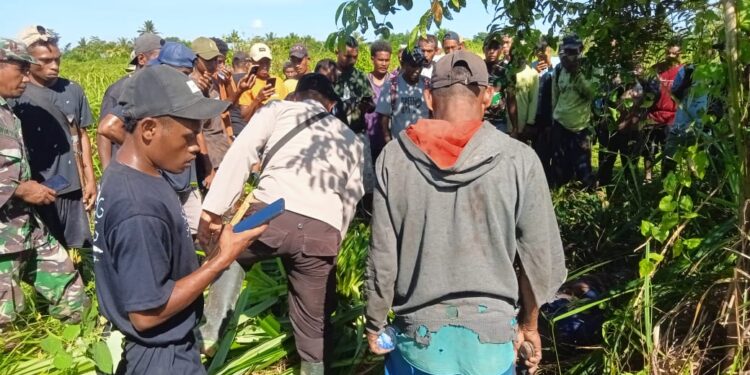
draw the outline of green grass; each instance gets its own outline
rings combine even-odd
[[[721,300],[737,256],[732,250],[737,239],[735,230],[736,200],[739,191],[737,179],[737,156],[728,142],[723,123],[717,123],[713,134],[700,137],[692,154],[685,149],[676,178],[678,188],[669,188],[670,182],[657,179],[651,184],[642,184],[642,164],[637,176],[625,175],[618,161],[613,185],[594,191],[587,191],[571,186],[556,189],[552,195],[572,277],[593,273],[623,276],[612,282],[604,301],[578,304],[574,312],[601,308],[607,318],[602,331],[604,342],[595,348],[565,348],[557,344],[545,350],[544,374],[617,374],[658,372],[689,373],[688,368],[709,368],[719,361],[722,342],[715,333],[719,329]],[[102,337],[104,323],[93,308],[77,329],[46,316],[44,303],[34,304],[34,290],[23,286],[29,305],[13,327],[0,335],[0,374],[11,373],[15,375],[92,373],[97,363],[106,369],[106,346]],[[289,323],[284,273],[275,260],[257,264],[246,276],[247,305],[239,317],[235,341],[226,344],[226,361],[220,364],[205,363],[221,374],[290,374],[298,365]],[[369,239],[369,226],[356,222],[350,229],[339,256],[337,272],[339,304],[333,319],[336,328],[334,372],[339,374],[380,373],[383,359],[369,355],[364,339],[363,298],[364,265]],[[89,62],[63,61],[62,75],[82,84],[97,118],[102,95],[107,87],[122,76],[127,59],[114,58]],[[669,206],[660,204],[666,195],[681,203],[684,196],[691,196],[692,210],[676,208],[677,220],[673,225],[671,213],[661,209]],[[91,267],[86,254],[74,257],[82,270],[89,294],[96,302]],[[704,175],[700,178],[694,168],[702,150],[710,156]],[[641,233],[644,221],[666,230]],[[598,145],[592,151],[596,169]],[[94,141],[95,129],[91,128],[89,134]]]

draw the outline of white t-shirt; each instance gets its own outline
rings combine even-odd
[[[434,61],[427,67],[423,67],[422,71],[421,72],[421,76],[427,78],[427,79],[431,79],[435,63]]]
[[[377,102],[376,108],[376,112],[390,117],[391,136],[394,138],[403,130],[408,126],[415,123],[420,119],[429,117],[429,110],[424,100],[423,94],[425,87],[424,79],[420,77],[419,82],[413,86],[404,80],[403,75],[399,75],[397,83],[397,92],[395,102],[395,108],[391,108],[394,101],[391,98],[392,84],[390,80],[386,81]]]

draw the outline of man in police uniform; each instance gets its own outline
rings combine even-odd
[[[65,250],[48,232],[34,212],[33,206],[53,204],[56,197],[55,191],[30,179],[31,173],[23,140],[20,120],[15,117],[6,100],[21,96],[29,82],[30,64],[37,64],[36,60],[27,54],[25,44],[0,37],[0,328],[14,320],[16,313],[24,309],[24,296],[19,283],[22,279],[32,282],[36,290],[50,303],[49,314],[77,322],[87,301],[81,278]]]

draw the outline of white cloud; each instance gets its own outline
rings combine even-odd
[[[263,27],[263,21],[260,19],[253,19],[251,23],[251,28],[256,29],[262,29]]]

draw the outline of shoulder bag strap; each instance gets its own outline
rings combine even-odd
[[[264,171],[270,160],[279,149],[284,146],[287,142],[298,134],[303,130],[318,121],[329,115],[329,113],[325,112],[320,112],[301,123],[294,128],[286,134],[278,141],[268,151],[263,159],[260,169],[260,174]]]

